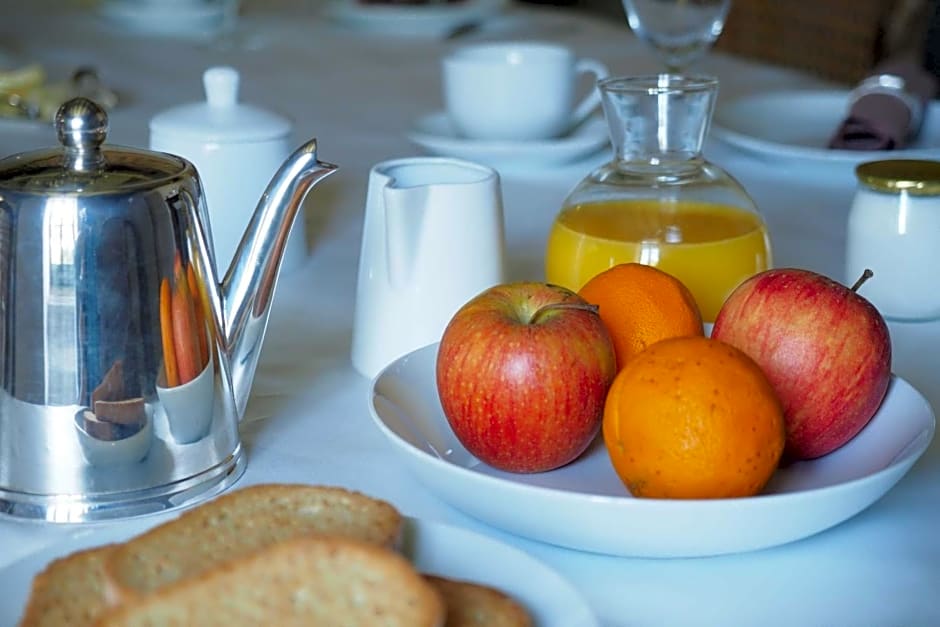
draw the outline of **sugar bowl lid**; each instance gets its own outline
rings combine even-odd
[[[258,142],[284,138],[291,132],[291,123],[284,117],[254,106],[238,102],[239,74],[236,69],[226,66],[216,66],[206,70],[203,75],[203,83],[206,101],[177,106],[157,114],[150,120],[150,130],[153,134],[224,143]]]
[[[62,193],[87,194],[120,192],[152,188],[167,180],[184,174],[191,165],[183,159],[168,154],[104,144],[109,127],[107,114],[103,108],[90,99],[79,97],[65,102],[57,111],[54,121],[60,146],[16,154],[0,161],[0,190],[42,195]]]

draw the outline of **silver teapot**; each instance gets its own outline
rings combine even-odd
[[[77,98],[62,105],[54,120],[61,146],[12,156],[0,161],[0,514],[73,523],[137,515],[189,504],[221,491],[239,478],[245,463],[238,431],[258,361],[280,265],[292,223],[308,190],[337,167],[318,161],[315,139],[301,146],[281,165],[258,204],[229,268],[217,277],[207,212],[198,175],[190,161],[168,154],[104,144],[109,124],[104,110],[88,99]]]

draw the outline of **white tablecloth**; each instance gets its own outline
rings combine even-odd
[[[400,466],[368,415],[368,382],[352,369],[348,355],[367,172],[376,161],[421,153],[404,136],[414,118],[441,107],[439,68],[441,55],[453,42],[375,36],[343,28],[318,16],[317,2],[248,3],[233,46],[115,34],[85,3],[55,7],[52,1],[4,7],[0,25],[0,48],[23,59],[41,61],[54,77],[63,77],[78,64],[93,64],[123,98],[111,117],[109,142],[146,147],[149,117],[169,106],[202,99],[201,73],[211,64],[234,64],[242,73],[242,100],[283,113],[294,121],[297,141],[318,136],[321,159],[341,165],[341,171],[314,189],[306,203],[310,256],[306,266],[280,280],[263,356],[243,427],[249,466],[239,485],[270,481],[337,484],[385,498],[408,515],[460,525],[519,547],[564,574],[588,600],[605,625],[940,625],[940,453],[936,444],[890,493],[865,512],[818,536],[769,550],[714,558],[658,560],[616,558],[561,549],[509,535],[472,519],[435,497]],[[762,160],[712,140],[706,155],[738,178],[757,201],[770,226],[777,266],[802,266],[842,279],[845,221],[855,183],[850,166]],[[546,171],[502,173],[511,278],[542,278],[541,251],[551,222],[569,188],[605,157]],[[550,38],[603,61],[618,75],[656,70],[656,60],[631,36],[625,23],[597,21],[564,11],[517,9],[466,38]],[[940,407],[940,385],[934,356],[940,348],[940,324],[892,324],[895,370]],[[815,78],[714,53],[698,69],[719,75],[723,98],[769,88],[819,86]],[[2,520],[0,524],[0,567],[75,534],[75,527]],[[0,123],[0,155],[54,144],[51,128]]]

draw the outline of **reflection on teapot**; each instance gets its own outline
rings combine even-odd
[[[206,292],[196,278],[192,264],[184,264],[177,255],[172,277],[163,277],[160,286],[160,325],[163,354],[163,366],[158,376],[156,389],[166,415],[170,432],[177,442],[186,443],[196,441],[207,434],[212,408],[213,359],[209,352],[208,340],[213,331],[206,313],[209,309]]]
[[[92,520],[154,511],[204,498],[231,484],[244,468],[237,423],[245,409],[267,323],[273,291],[292,222],[308,190],[336,168],[317,159],[315,139],[306,143],[287,159],[268,186],[223,277],[216,276],[205,204],[194,165],[174,155],[104,145],[108,117],[94,102],[79,98],[64,104],[55,118],[61,147],[17,155],[0,161],[0,512],[50,520]]]
[[[163,367],[164,387],[169,388],[188,383],[206,368],[209,360],[206,315],[207,305],[204,292],[195,278],[192,264],[187,263],[184,271],[181,259],[178,255],[174,262],[173,277],[163,277],[160,285],[159,304],[161,338],[164,360]]]

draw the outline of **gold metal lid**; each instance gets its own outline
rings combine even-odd
[[[876,191],[891,193],[899,193],[904,192],[918,196],[940,195],[940,161],[922,160],[898,160],[885,160],[862,163],[856,167],[855,172],[860,183]]]

